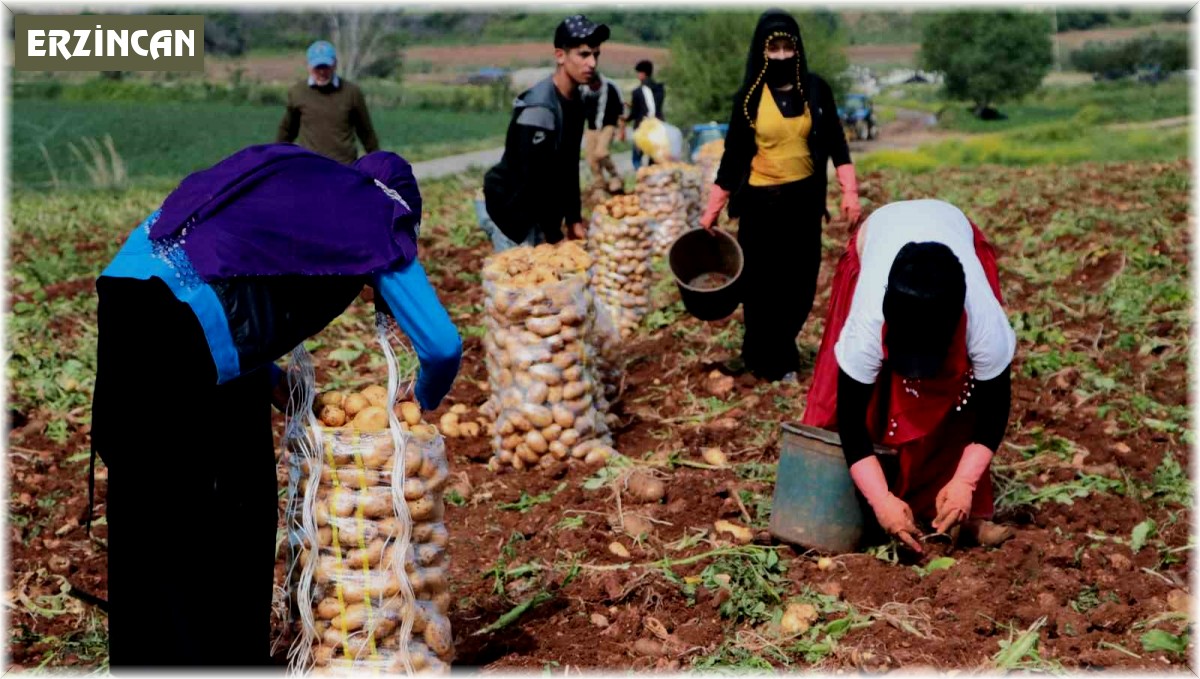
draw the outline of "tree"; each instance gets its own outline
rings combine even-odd
[[[338,57],[337,71],[348,80],[360,75],[377,76],[390,76],[399,71],[401,57],[400,52],[402,44],[398,14],[387,12],[330,12],[328,16],[330,40],[335,46]]]
[[[1044,15],[1011,11],[995,12],[978,12],[965,11],[938,15],[925,26],[921,48],[920,59],[923,68],[943,73],[944,79],[944,95],[949,98],[972,101],[977,117],[994,104],[1020,99],[1037,88],[1053,63],[1050,20]]]
[[[670,61],[661,78],[668,84],[667,117],[678,126],[714,121],[728,122],[734,93],[742,86],[746,56],[760,14],[741,12],[711,12],[695,16],[684,22],[672,40]],[[842,50],[844,42],[837,16],[830,12],[803,12],[793,14],[799,23],[809,69],[829,81],[837,97],[844,91],[847,61]]]

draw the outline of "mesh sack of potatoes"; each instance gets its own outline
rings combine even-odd
[[[434,426],[423,423],[419,406],[405,400],[389,410],[389,390],[374,385],[358,393],[327,392],[314,400],[312,424],[303,428],[289,429],[289,540],[291,547],[291,607],[298,629],[291,652],[293,669],[321,674],[396,673],[448,673],[455,649],[449,620],[448,535],[444,522],[443,488],[449,475],[443,439]]]
[[[613,197],[593,210],[588,232],[588,250],[592,257],[591,281],[598,314],[606,314],[622,339],[627,338],[635,331],[643,316],[648,312],[651,281],[651,237],[654,226],[649,214],[641,210],[637,195]]]
[[[716,139],[701,146],[697,154],[696,166],[701,176],[701,185],[700,198],[701,212],[707,205],[712,186],[716,179],[724,152],[724,139]],[[723,210],[718,217],[718,224],[724,226],[728,224],[728,218]]]
[[[724,152],[724,139],[719,139],[704,143],[697,152],[696,164],[701,173],[702,189],[702,201],[707,203],[709,190],[716,178]]]
[[[590,256],[576,241],[515,248],[490,256],[484,266],[486,333],[484,342],[491,395],[484,413],[493,417],[494,465],[507,465],[519,470],[573,458],[595,463],[614,455],[604,415],[609,407],[596,372],[594,303],[589,285]]]
[[[667,163],[640,167],[637,172],[637,187],[636,191],[642,210],[649,214],[654,225],[654,231],[651,239],[652,253],[657,256],[665,255],[672,242],[687,229],[687,206],[682,189],[682,174],[677,163]]]
[[[689,229],[699,228],[699,221],[704,209],[703,188],[703,174],[698,166],[690,164],[681,163],[679,166],[681,174],[681,189],[686,209],[686,222]]]

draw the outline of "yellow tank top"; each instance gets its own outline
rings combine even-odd
[[[780,111],[770,91],[764,88],[757,113],[755,131],[757,152],[752,160],[749,184],[753,186],[765,186],[778,185],[800,180],[813,174],[813,165],[807,140],[812,124],[812,118],[806,102],[804,114],[791,118],[785,118]]]

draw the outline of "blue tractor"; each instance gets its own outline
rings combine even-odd
[[[878,127],[874,115],[872,102],[866,94],[852,93],[845,97],[843,105],[837,109],[848,141],[861,140],[872,140],[878,138]]]

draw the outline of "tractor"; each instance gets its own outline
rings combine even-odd
[[[848,141],[875,140],[878,136],[878,127],[875,120],[872,102],[865,94],[851,93],[844,99],[845,104],[837,109]]]

